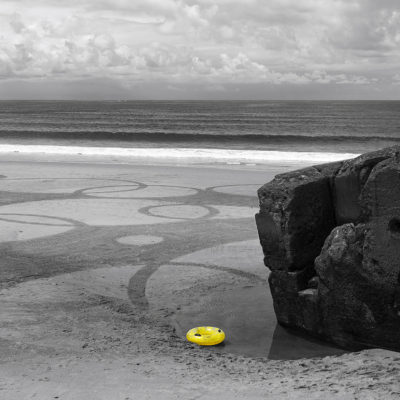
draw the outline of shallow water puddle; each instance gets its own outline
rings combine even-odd
[[[224,330],[226,337],[224,344],[214,347],[215,351],[237,354],[254,357],[267,357],[271,359],[293,359],[317,357],[343,354],[345,351],[316,340],[302,337],[285,329],[277,324],[273,308],[271,296],[268,287],[261,285],[254,286],[250,285],[204,296],[195,304],[183,307],[174,315],[173,322],[179,336],[185,337],[187,331],[193,327],[205,325],[216,326]]]

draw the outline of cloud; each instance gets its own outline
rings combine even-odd
[[[61,4],[56,0],[38,0],[34,3],[26,0],[3,0],[0,21],[2,28],[0,35],[0,79],[65,80],[110,78],[131,86],[139,82],[165,82],[173,87],[178,83],[202,82],[210,88],[230,83],[252,84],[256,83],[304,85],[313,84],[366,85],[392,82],[400,66],[400,6],[396,0],[360,0],[350,1],[340,0],[323,2],[319,0],[214,0],[149,0],[143,1],[121,0],[89,0],[85,2],[74,0]]]

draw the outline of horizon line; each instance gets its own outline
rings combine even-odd
[[[328,102],[338,101],[343,102],[400,102],[400,99],[316,99],[246,99],[59,99],[55,98],[43,99],[27,99],[23,98],[13,99],[0,99],[0,102],[13,101],[24,101],[47,102],[51,101],[64,102],[72,101],[81,102],[135,102],[202,102],[245,102],[243,101],[252,102],[311,102],[315,101]]]

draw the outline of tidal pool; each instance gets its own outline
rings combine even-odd
[[[253,357],[266,357],[270,359],[294,359],[318,357],[342,354],[346,351],[320,341],[299,334],[284,328],[277,323],[273,308],[271,295],[268,288],[264,286],[248,286],[224,292],[217,295],[211,294],[203,301],[201,311],[198,306],[184,307],[175,314],[174,325],[179,336],[185,337],[187,330],[196,326],[206,325],[219,327],[224,330],[226,337],[224,344],[214,347],[214,351],[238,354]]]

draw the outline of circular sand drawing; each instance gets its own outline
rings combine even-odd
[[[150,245],[162,242],[164,240],[162,237],[147,235],[132,235],[130,236],[126,236],[116,239],[116,241],[122,244],[129,245],[141,246],[144,245]]]
[[[263,185],[259,184],[246,184],[242,185],[234,185],[220,186],[211,188],[213,191],[226,194],[244,195],[247,196],[257,196],[257,190]]]
[[[85,189],[82,192],[87,195],[93,196],[110,197],[115,197],[116,194],[128,192],[128,196],[134,191],[141,189],[146,185],[141,185],[139,183],[135,184],[126,185],[128,184],[111,186],[96,187]]]
[[[160,206],[156,206],[148,208],[147,213],[153,216],[166,218],[177,219],[195,219],[204,217],[209,215],[210,213],[209,209],[201,206],[181,205],[164,205]]]

